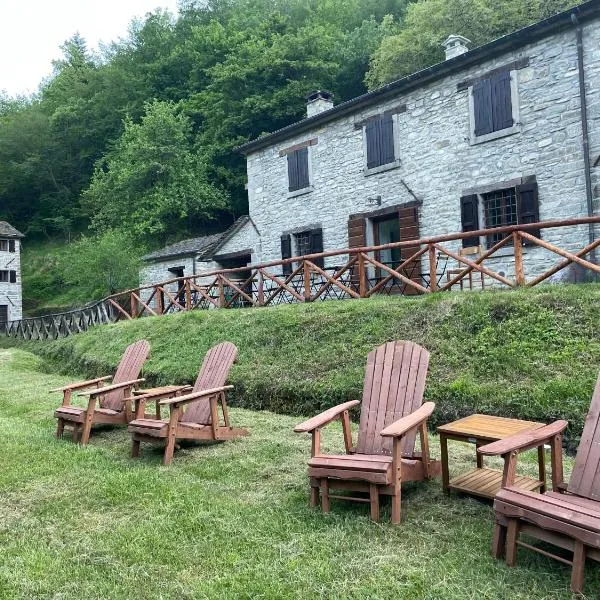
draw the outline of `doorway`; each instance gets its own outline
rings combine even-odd
[[[376,246],[399,242],[400,240],[400,223],[398,213],[377,219],[373,219],[373,231],[374,243]],[[401,248],[393,248],[383,249],[376,252],[376,260],[391,268],[395,268],[400,264],[401,258]],[[378,267],[377,274],[378,279],[388,274]]]
[[[7,324],[8,320],[8,305],[0,305],[0,332],[4,332],[6,329]]]

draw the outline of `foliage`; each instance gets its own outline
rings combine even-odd
[[[89,300],[98,299],[122,290],[134,288],[138,285],[138,278],[140,263],[138,258],[142,252],[126,231],[113,229],[93,237],[83,236],[77,241],[70,245],[68,252],[64,254],[58,268],[66,285],[70,285],[78,288],[79,294]]]
[[[366,76],[367,85],[372,89],[443,60],[444,52],[441,43],[451,34],[460,34],[471,40],[473,48],[578,4],[572,0],[419,0],[409,5],[403,23],[388,23],[390,34],[385,37],[373,55],[369,71]]]
[[[364,504],[333,501],[329,515],[309,507],[306,462],[310,453],[310,437],[292,433],[297,418],[233,408],[231,421],[249,428],[252,436],[220,444],[182,444],[170,468],[161,467],[162,449],[143,443],[140,460],[129,459],[131,440],[124,428],[98,428],[86,449],[53,436],[58,395],[43,393],[73,380],[41,371],[45,366],[28,352],[0,350],[0,432],[4,465],[0,473],[2,528],[0,550],[0,598],[108,598],[112,600],[270,598],[322,598],[353,600],[368,598],[396,598],[400,600],[485,600],[568,599],[569,568],[532,552],[519,553],[519,568],[510,569],[489,555],[493,518],[492,505],[457,495],[445,496],[439,480],[402,486],[403,526],[389,525],[389,503],[382,505],[382,522],[374,525]],[[473,465],[473,446],[450,442],[451,468],[463,470]],[[335,423],[322,431],[324,451],[343,452],[341,428]],[[590,566],[586,589],[591,599],[600,584],[600,571]],[[535,454],[520,457],[520,467],[526,474],[536,475]],[[432,452],[439,457],[437,438],[432,438]],[[567,473],[573,463],[566,458]]]
[[[152,358],[145,370],[145,377],[162,384],[193,381],[205,350],[219,341],[230,340],[239,345],[240,357],[231,374],[235,388],[233,399],[238,406],[294,414],[310,414],[335,404],[361,396],[363,369],[367,353],[375,346],[392,339],[410,339],[428,347],[432,356],[426,396],[437,403],[433,425],[475,412],[515,416],[541,421],[563,418],[570,420],[570,443],[577,442],[590,401],[593,385],[600,368],[600,341],[597,324],[600,317],[600,286],[582,284],[570,286],[549,286],[524,291],[442,294],[414,299],[380,297],[367,300],[317,302],[313,304],[224,311],[201,311],[99,327],[86,333],[51,342],[28,344],[27,348],[57,362],[62,367],[93,376],[114,368],[126,343],[145,337],[152,343]]]
[[[146,110],[139,125],[127,119],[123,134],[96,170],[89,188],[84,195],[84,201],[93,215],[92,226],[100,231],[116,227],[123,228],[140,241],[156,237],[164,241],[166,237],[175,233],[177,224],[184,220],[191,224],[214,218],[216,211],[225,207],[226,199],[224,193],[206,181],[206,166],[190,149],[190,125],[188,119],[177,110],[177,106],[172,103],[155,101],[146,105]]]

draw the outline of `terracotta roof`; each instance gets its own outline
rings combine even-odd
[[[0,221],[0,237],[19,238],[26,237],[7,222],[5,221]]]

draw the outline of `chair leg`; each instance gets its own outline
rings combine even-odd
[[[311,485],[310,490],[310,506],[313,508],[318,506],[319,500],[319,488],[318,484],[315,486]]]
[[[494,558],[499,559],[503,557],[505,551],[506,541],[506,527],[497,522],[496,521],[492,542],[492,554]]]
[[[392,509],[391,520],[392,524],[400,524],[401,520],[401,488],[399,485],[392,498]]]
[[[371,519],[375,521],[379,521],[380,514],[379,505],[379,490],[377,485],[371,483],[369,487],[370,499]]]
[[[323,513],[328,513],[330,510],[329,487],[329,483],[327,478],[322,478],[320,482],[321,501],[321,505]]]
[[[163,463],[165,466],[170,464],[172,460],[174,452],[175,446],[175,437],[169,436],[165,448]]]
[[[64,419],[59,418],[58,420],[57,427],[56,436],[57,438],[61,438],[63,437],[65,422],[64,424]]]
[[[510,519],[508,522],[506,536],[506,564],[509,566],[514,566],[516,562],[517,548],[517,543],[519,532],[518,519]]]
[[[582,593],[584,582],[585,567],[586,553],[584,544],[579,541],[575,541],[570,589],[573,593],[578,594]]]
[[[131,457],[134,458],[138,458],[139,456],[140,445],[140,441],[134,438],[133,437],[132,442]]]

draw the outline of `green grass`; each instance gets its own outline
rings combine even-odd
[[[565,418],[571,422],[568,437],[571,448],[576,447],[600,365],[600,285],[574,285],[570,286],[545,286],[525,291],[441,294],[417,298],[382,298],[227,311],[201,311],[94,328],[87,333],[52,342],[30,343],[24,347],[52,360],[62,370],[100,376],[112,371],[127,343],[146,337],[152,344],[152,356],[143,373],[153,382],[176,383],[194,381],[205,351],[213,344],[229,339],[239,346],[239,362],[232,371],[232,382],[237,386],[231,400],[238,406],[295,415],[310,414],[345,400],[360,398],[366,354],[375,346],[392,339],[410,339],[423,345],[431,351],[431,362],[425,398],[437,402],[433,425],[475,412],[513,416],[543,421]]]
[[[60,399],[46,391],[70,379],[46,372],[40,358],[19,349],[0,350],[0,434],[2,441],[2,467],[0,475],[0,599],[60,598],[71,599],[301,598],[475,600],[568,599],[569,568],[522,549],[515,569],[491,558],[492,505],[465,497],[443,495],[439,481],[406,485],[403,489],[403,523],[399,528],[389,525],[389,505],[385,505],[381,524],[370,522],[367,506],[334,501],[328,516],[309,508],[306,469],[310,438],[291,433],[297,418],[233,408],[232,419],[250,429],[252,436],[218,445],[187,445],[177,453],[171,467],[162,467],[160,449],[145,445],[138,461],[129,458],[130,441],[125,430],[106,428],[95,434],[86,449],[53,437],[55,423],[52,414]],[[450,443],[451,466],[456,473],[472,460],[472,447]],[[335,426],[325,431],[324,448],[333,452],[342,450],[341,430]],[[600,587],[600,569],[591,563],[588,568],[586,591],[592,599]],[[535,474],[534,457],[524,456],[523,469]],[[436,436],[432,438],[433,454],[439,455]]]

